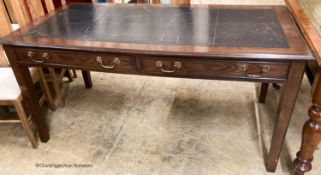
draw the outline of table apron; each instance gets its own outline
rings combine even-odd
[[[94,52],[81,52],[43,49],[21,48],[15,49],[19,65],[20,64],[31,66],[68,68],[104,72],[128,74],[145,75],[171,77],[206,79],[221,79],[247,81],[272,82],[281,82],[287,79],[288,70],[291,62],[249,60],[239,59],[232,60],[227,58],[215,58],[215,59],[200,57],[179,57],[175,56],[171,57],[167,56],[151,56],[130,54]]]

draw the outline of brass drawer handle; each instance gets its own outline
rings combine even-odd
[[[33,51],[29,51],[28,50],[27,55],[29,58],[33,58],[34,56],[34,52]]]
[[[174,64],[174,69],[172,70],[167,70],[163,69],[163,63],[160,61],[156,61],[156,67],[160,69],[162,71],[160,72],[167,73],[173,73],[175,72],[182,67],[182,66],[181,62],[175,61]]]
[[[260,73],[262,74],[249,74],[247,73],[248,69],[248,65],[246,64],[242,64],[241,66],[241,70],[242,72],[246,73],[247,78],[248,77],[255,78],[259,78],[264,74],[262,73],[266,73],[270,71],[271,70],[270,66],[266,65],[261,66]]]
[[[241,67],[241,71],[243,72],[247,72],[248,68],[248,65],[246,64],[242,64]]]
[[[40,60],[35,59],[34,56],[35,55],[34,52],[30,51],[28,51],[27,56],[32,59],[33,62],[39,63],[43,63],[50,58],[48,53],[46,52],[43,53]]]
[[[244,72],[247,77],[256,78],[262,77],[260,76],[262,75],[253,74],[249,74],[247,73],[248,69],[248,65],[246,64],[242,64],[241,67],[241,71]]]
[[[271,70],[270,66],[266,65],[263,65],[261,68],[261,72],[264,73],[266,73],[270,71]]]
[[[113,69],[118,65],[120,64],[120,59],[117,57],[115,57],[113,61],[113,65],[112,66],[108,66],[104,65],[102,59],[104,59],[100,56],[98,56],[97,55],[96,60],[100,65],[102,67],[106,69]]]
[[[259,78],[263,75],[255,74],[248,74],[245,76],[249,77],[254,78]]]
[[[42,58],[45,59],[49,59],[49,54],[46,52],[45,51],[42,55]]]

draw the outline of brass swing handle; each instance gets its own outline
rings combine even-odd
[[[33,62],[39,63],[43,63],[50,58],[49,54],[46,52],[43,53],[40,60],[35,59],[34,57],[35,53],[31,51],[28,51],[27,56],[32,59]]]
[[[263,73],[266,73],[270,71],[271,70],[270,66],[266,65],[261,66],[260,73],[262,74],[249,74],[247,73],[248,69],[248,65],[246,64],[242,64],[241,67],[241,71],[246,73],[246,76],[254,78],[258,78],[262,76]]]
[[[96,59],[96,60],[100,65],[102,67],[106,69],[112,69],[116,68],[116,66],[120,64],[120,59],[117,57],[115,57],[113,61],[111,66],[107,66],[103,64],[103,58],[101,56],[97,56]]]
[[[160,61],[156,61],[156,67],[160,69],[161,72],[166,73],[173,73],[175,72],[182,67],[182,66],[181,62],[175,61],[174,63],[174,67],[173,65],[174,69],[172,70],[167,70],[163,69],[163,63]]]

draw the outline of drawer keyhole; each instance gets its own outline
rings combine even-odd
[[[261,67],[261,71],[262,73],[266,73],[270,71],[271,70],[270,66],[266,65],[265,65]]]

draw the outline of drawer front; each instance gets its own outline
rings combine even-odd
[[[234,78],[261,79],[286,79],[289,63],[278,63],[260,62],[240,61],[236,61],[214,60],[216,61],[208,60],[201,61],[199,60],[187,59],[183,60],[179,59],[161,58],[145,57],[140,60],[140,67],[145,73],[161,75],[184,76],[192,77],[213,78],[215,77],[220,78],[225,78],[229,77]]]
[[[67,51],[42,50],[19,49],[17,52],[18,60],[35,64],[46,65],[52,65],[56,66],[63,65],[78,68],[99,70],[100,71],[115,72],[132,73],[136,72],[136,64],[135,57],[124,55],[119,55],[95,53],[91,53]]]

